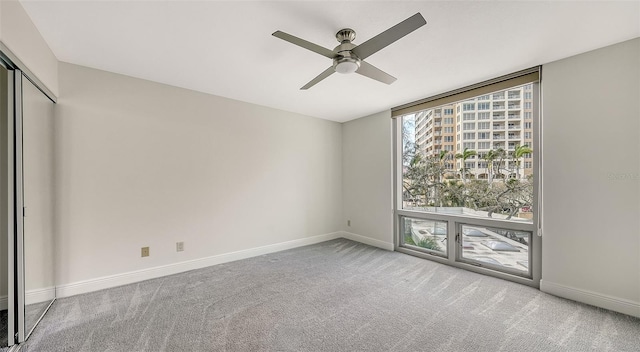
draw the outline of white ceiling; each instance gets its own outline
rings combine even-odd
[[[472,2],[396,1],[376,2],[354,1],[341,2],[229,1],[48,1],[21,0],[22,4],[59,60],[321,118],[342,122],[371,114],[402,104],[522,69],[545,63],[640,36],[640,2],[541,2]],[[338,44],[334,36],[339,29],[350,26],[358,33],[354,44],[361,43],[420,11],[428,24],[365,60],[399,79],[389,86],[358,75],[333,75],[307,91],[298,89],[332,64],[331,60],[271,36],[275,30],[281,30],[331,49]]]

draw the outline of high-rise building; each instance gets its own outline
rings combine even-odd
[[[447,169],[454,173],[463,168],[463,160],[454,158],[455,154],[462,153],[465,149],[474,150],[477,154],[464,161],[466,171],[471,178],[488,179],[488,162],[483,158],[492,150],[501,150],[511,156],[519,145],[533,146],[533,92],[531,84],[469,99],[468,100],[423,111],[416,115],[415,126],[415,140],[418,151],[425,156],[439,155],[442,150],[449,152],[445,164]],[[531,154],[525,154],[520,158],[518,167],[512,157],[505,156],[501,169],[492,171],[496,177],[524,177],[533,173],[533,160]]]

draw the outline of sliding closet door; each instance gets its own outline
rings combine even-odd
[[[54,269],[54,243],[53,230],[54,226],[53,197],[53,102],[27,79],[22,77],[22,157],[23,205],[24,208],[22,245],[24,272],[23,280],[24,294],[24,338],[26,339],[55,298]]]

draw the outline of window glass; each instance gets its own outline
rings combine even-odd
[[[477,263],[482,266],[493,267],[506,271],[513,271],[525,274],[529,272],[529,244],[533,233],[526,231],[520,231],[502,228],[498,228],[479,226],[461,225],[462,240],[461,245],[462,249],[461,254],[463,260]]]
[[[447,235],[448,227],[446,222],[406,217],[403,217],[402,223],[403,231],[402,241],[404,245],[407,245],[411,248],[415,248],[439,253],[446,254],[447,250]]]
[[[535,152],[531,147],[533,136],[533,119],[525,119],[525,105],[518,100],[524,97],[524,102],[532,103],[521,87],[514,88],[482,96],[483,100],[489,97],[491,101],[481,101],[480,96],[474,99],[435,108],[421,113],[404,116],[402,120],[403,152],[403,209],[441,212],[448,208],[463,215],[526,222],[532,222],[533,190],[533,167],[532,156]],[[445,113],[463,110],[455,123],[452,117],[442,119],[451,124],[443,129],[431,120],[437,109]],[[495,99],[499,104],[510,104],[508,109],[494,111]],[[447,133],[454,133],[453,124],[459,135],[437,137],[441,130]],[[484,106],[489,104],[488,111],[476,113],[470,111]],[[471,122],[476,116],[481,122]]]

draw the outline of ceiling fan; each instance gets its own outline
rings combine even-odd
[[[397,79],[363,60],[426,24],[425,20],[420,13],[416,14],[361,44],[357,45],[352,43],[356,36],[355,30],[348,28],[342,29],[336,33],[336,38],[340,44],[331,50],[281,31],[276,31],[272,35],[286,41],[322,55],[333,60],[332,65],[300,89],[305,91],[335,72],[346,74],[355,72],[362,75],[387,84],[393,83]]]

